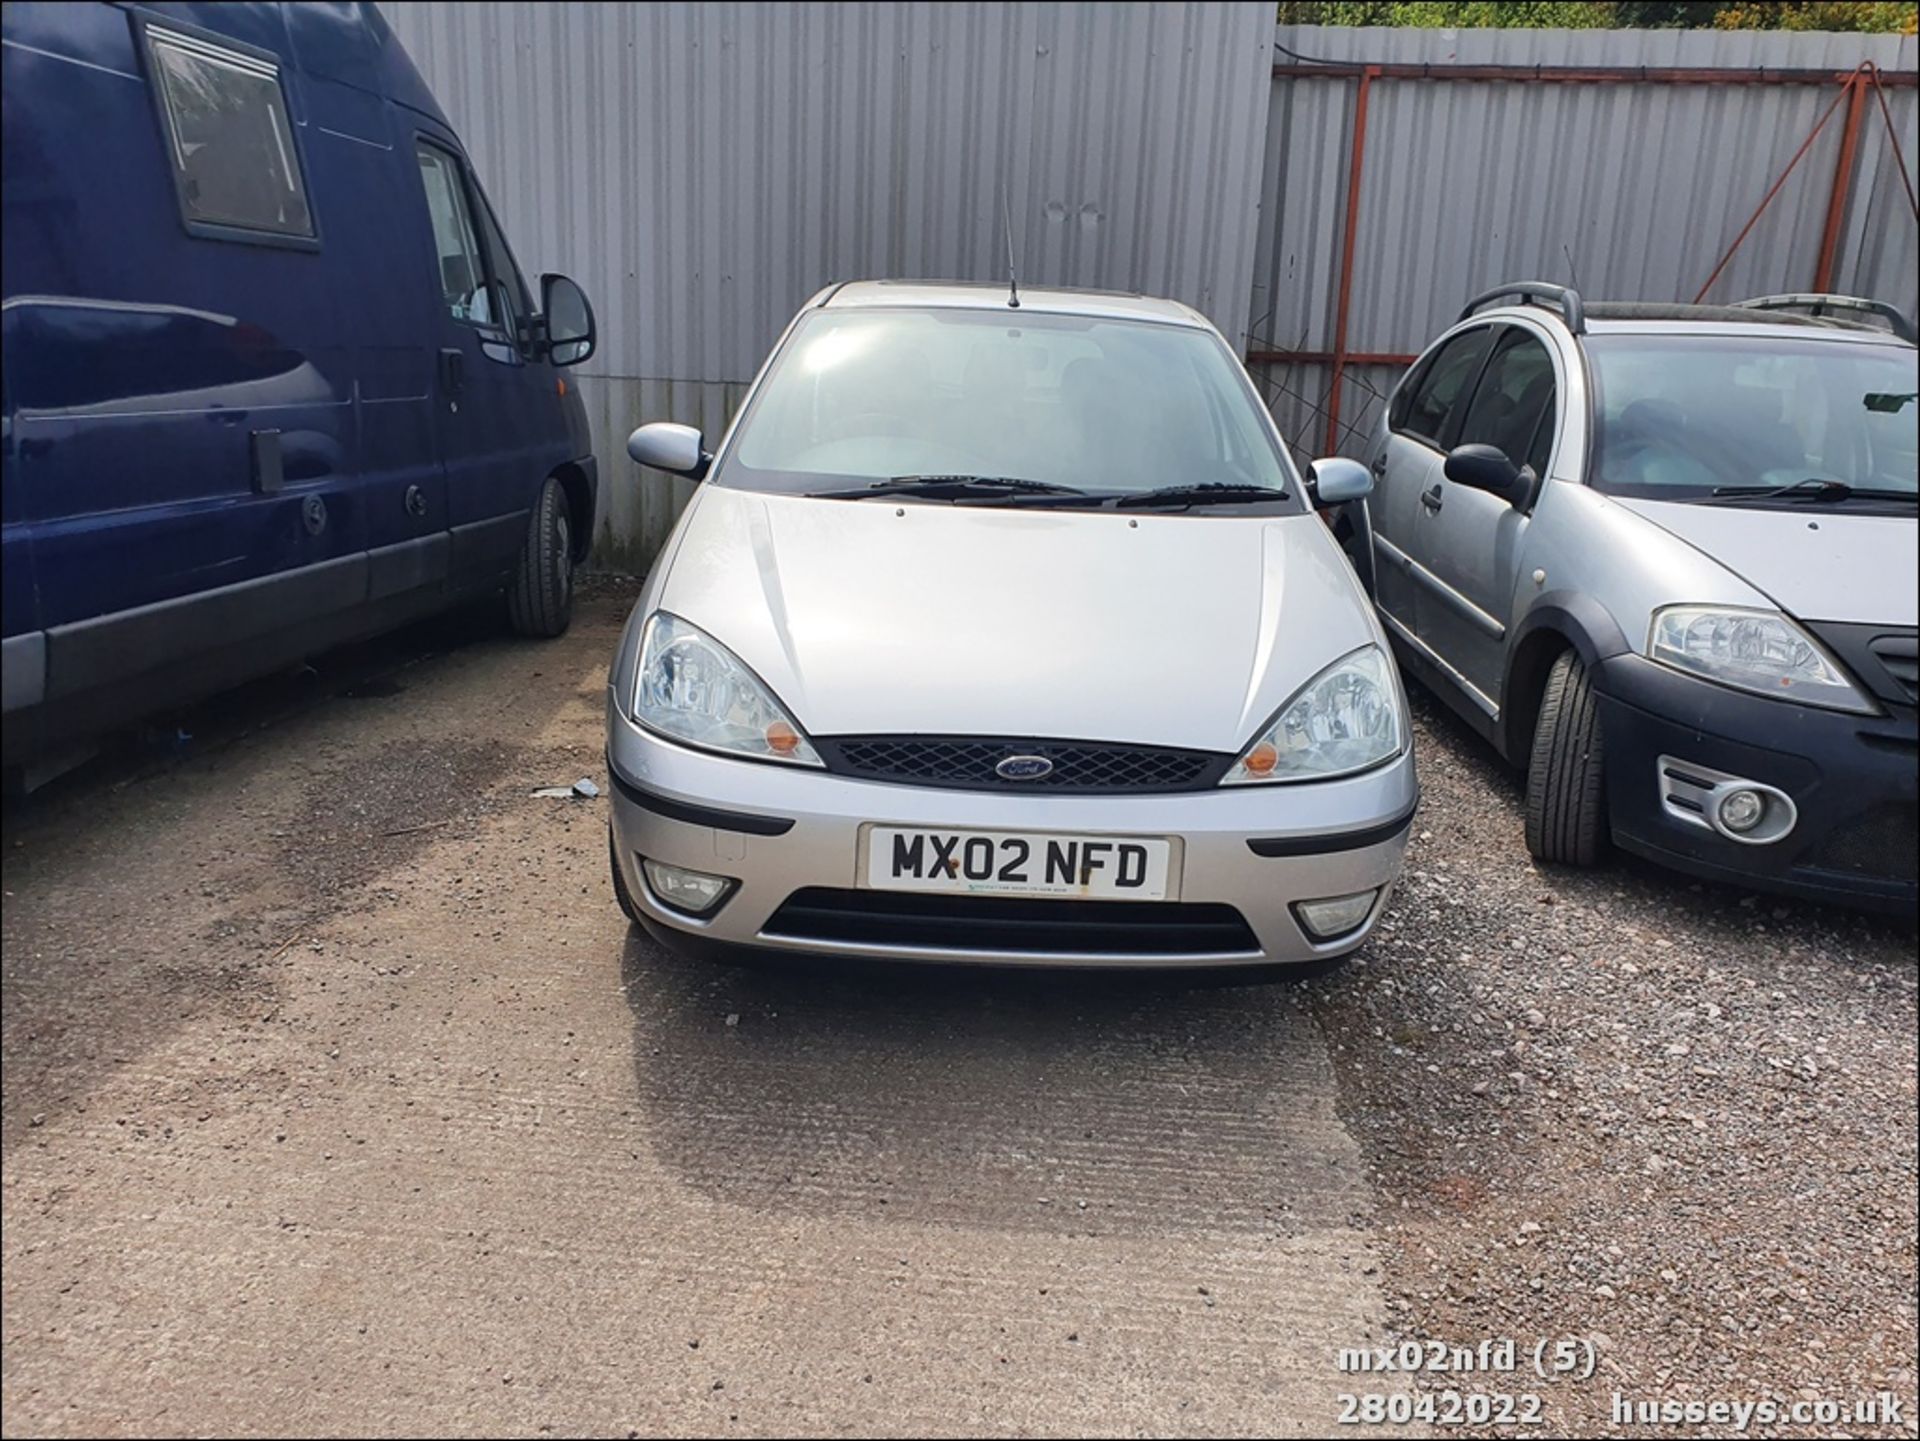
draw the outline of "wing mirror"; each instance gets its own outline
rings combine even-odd
[[[713,457],[704,449],[702,432],[698,428],[670,422],[654,422],[642,426],[632,432],[626,444],[630,457],[641,465],[700,480],[704,477]]]
[[[1482,443],[1468,443],[1456,447],[1447,456],[1444,463],[1444,473],[1447,479],[1459,485],[1488,492],[1517,508],[1525,509],[1531,502],[1537,478],[1529,467],[1516,467],[1504,451],[1493,445]]]
[[[596,330],[591,306],[584,292],[575,282],[565,275],[550,273],[541,276],[542,308],[545,348],[555,366],[568,366],[580,363],[592,355],[596,345]]]
[[[1364,499],[1373,491],[1373,478],[1367,468],[1356,461],[1345,457],[1328,457],[1314,460],[1307,468],[1306,483],[1310,498],[1316,509]]]

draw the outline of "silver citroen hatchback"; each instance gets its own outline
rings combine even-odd
[[[1379,622],[1315,506],[1364,497],[1372,480],[1355,461],[1327,460],[1300,476],[1232,351],[1205,319],[1185,306],[1134,296],[875,281],[823,290],[795,317],[712,455],[697,430],[665,423],[642,426],[628,444],[639,463],[704,480],[653,569],[611,669],[608,714],[613,886],[626,913],[669,946],[1026,965],[1179,966],[1329,961],[1368,936],[1398,874],[1417,792],[1403,692]]]
[[[1799,895],[1914,915],[1920,767],[1917,654],[1916,350],[1912,322],[1888,305],[1844,296],[1786,295],[1718,307],[1591,302],[1557,285],[1507,285],[1474,300],[1396,387],[1369,450],[1379,492],[1340,521],[1405,664],[1527,773],[1526,842],[1541,860],[1587,865],[1614,844],[1682,870]]]

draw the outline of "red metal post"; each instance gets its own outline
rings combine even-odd
[[[1832,287],[1834,266],[1852,177],[1860,123],[1868,86],[1868,62],[1864,62],[1847,81],[1850,95],[1813,287],[1815,293],[1829,293]]]
[[[1356,100],[1354,129],[1351,149],[1346,212],[1343,233],[1341,266],[1336,308],[1334,352],[1328,409],[1328,422],[1325,452],[1333,455],[1338,449],[1342,378],[1347,361],[1347,339],[1356,235],[1363,170],[1364,150],[1371,85],[1380,72],[1380,66],[1367,66],[1361,71]]]

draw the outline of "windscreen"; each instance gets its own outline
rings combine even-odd
[[[1716,488],[1791,486],[1814,480],[1838,481],[1857,489],[1916,493],[1916,351],[1910,347],[1835,339],[1615,335],[1589,337],[1586,345],[1594,385],[1595,437],[1593,483],[1605,492],[1654,499],[1686,500],[1710,497]]]
[[[1283,488],[1291,477],[1237,363],[1215,335],[1183,326],[997,311],[877,310],[815,311],[802,319],[746,415],[717,482],[746,488],[809,491],[905,476],[974,475],[1013,477],[1089,490],[1137,492],[1170,485],[1217,483]]]

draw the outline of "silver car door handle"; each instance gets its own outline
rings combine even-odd
[[[1433,488],[1422,493],[1420,498],[1421,502],[1429,511],[1436,512],[1441,508],[1443,501],[1442,487],[1436,483]]]

